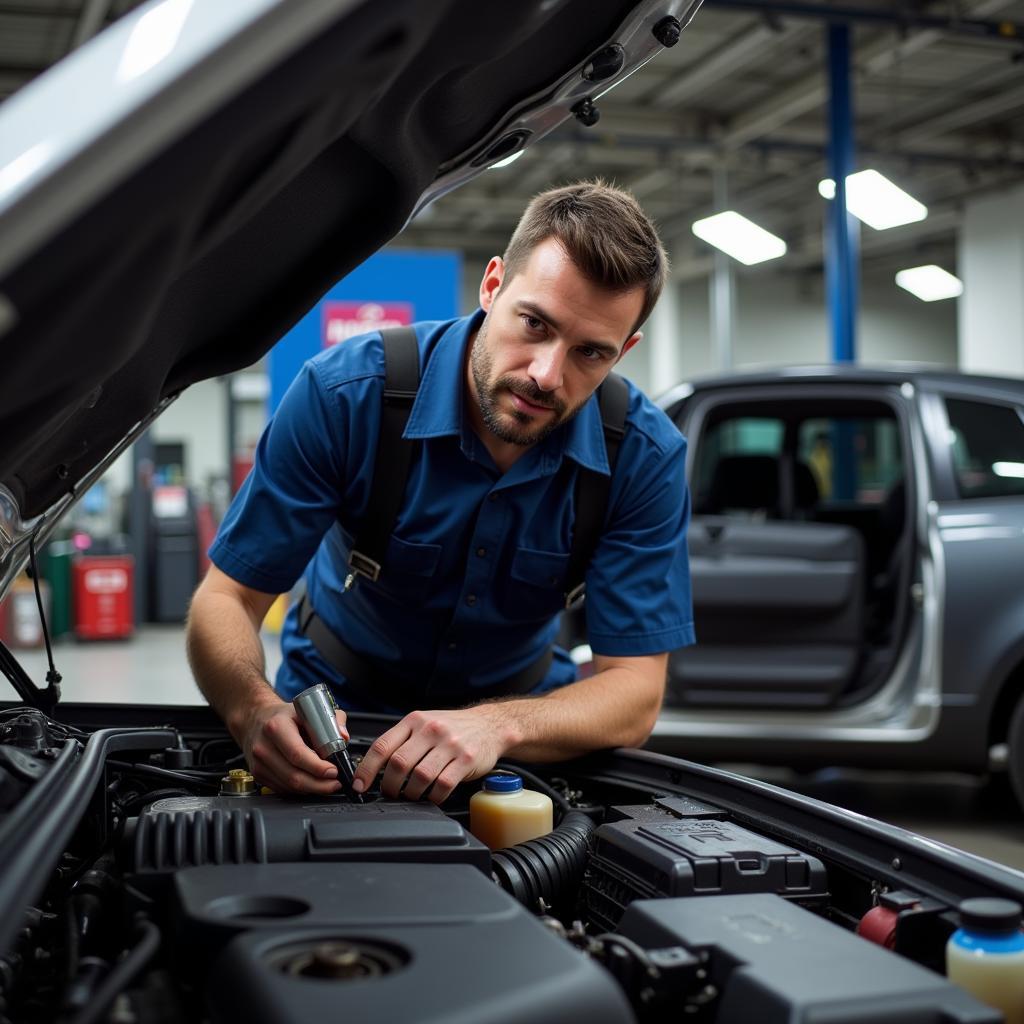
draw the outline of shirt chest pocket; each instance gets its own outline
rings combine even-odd
[[[564,552],[555,552],[525,548],[518,548],[513,557],[509,575],[506,613],[511,617],[521,620],[549,618],[564,607],[569,554]]]
[[[415,602],[426,597],[434,583],[442,549],[441,545],[409,542],[393,535],[389,539],[385,561],[377,584],[384,593],[403,603]]]

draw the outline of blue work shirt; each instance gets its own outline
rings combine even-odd
[[[260,438],[252,471],[231,506],[208,554],[220,570],[248,587],[271,594],[288,592],[303,573],[309,599],[320,618],[350,649],[379,666],[382,675],[413,685],[430,708],[429,680],[445,680],[440,689],[465,688],[467,704],[473,702],[473,686],[492,687],[536,661],[554,641],[564,595],[574,517],[574,485],[579,466],[608,473],[602,422],[596,397],[502,473],[471,426],[465,407],[465,347],[484,316],[480,310],[468,318],[415,325],[424,371],[403,436],[417,440],[402,506],[377,583],[362,578],[345,592],[348,553],[368,505],[386,370],[380,333],[353,337],[306,362]],[[608,503],[607,525],[585,577],[588,640],[595,653],[612,656],[650,655],[694,642],[685,532],[690,508],[685,475],[685,440],[662,412],[630,384],[627,423]],[[296,606],[286,616],[276,691],[287,700],[312,683],[331,681],[341,707],[392,711],[386,700],[372,709],[346,691],[345,682],[298,629]],[[574,681],[576,669],[563,650],[558,652],[536,693]]]

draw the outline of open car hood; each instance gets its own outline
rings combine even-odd
[[[701,0],[537,0],[528,4],[481,4],[467,0],[395,0],[386,4],[341,0],[246,0],[245,4],[166,0],[140,8],[26,87],[0,108],[0,492],[0,594],[27,560],[29,536],[39,542],[69,505],[175,395],[193,383],[252,364],[334,283],[398,233],[410,217],[435,198],[556,128],[580,102],[598,96],[672,42],[694,14]]]

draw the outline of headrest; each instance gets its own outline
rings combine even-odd
[[[709,491],[706,511],[716,514],[731,510],[764,510],[770,514],[777,512],[779,495],[779,459],[770,455],[737,455],[722,457],[716,464]]]

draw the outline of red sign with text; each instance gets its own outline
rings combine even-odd
[[[373,302],[326,301],[322,307],[322,347],[327,348],[360,334],[412,324],[413,310],[411,303],[402,302],[382,303]]]

